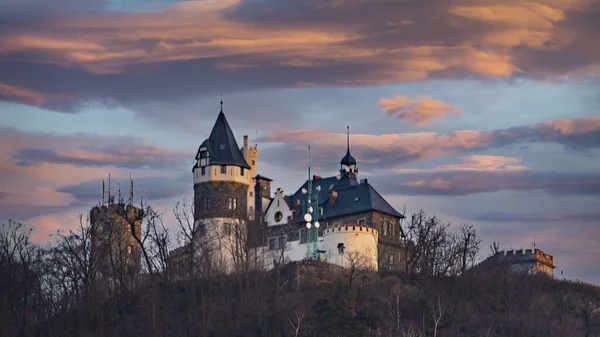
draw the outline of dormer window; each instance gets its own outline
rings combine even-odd
[[[220,150],[225,150],[225,144],[220,144]]]
[[[206,151],[201,151],[200,154],[200,158],[203,159],[208,157],[208,152]]]

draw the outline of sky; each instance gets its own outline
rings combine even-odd
[[[351,150],[359,165],[361,178],[366,178],[399,211],[406,205],[407,216],[422,209],[455,226],[473,224],[483,239],[482,256],[489,254],[489,245],[496,240],[504,250],[537,247],[555,256],[555,274],[600,285],[600,42],[600,0],[223,0],[173,1],[129,0],[0,0],[0,222],[11,218],[34,226],[34,240],[43,244],[56,229],[75,227],[79,216],[101,200],[102,179],[127,196],[129,174],[135,179],[135,203],[142,198],[163,213],[166,225],[175,228],[172,210],[176,202],[193,197],[192,167],[198,146],[208,136],[219,112],[222,94],[225,113],[240,145],[244,133],[260,148],[259,173],[274,179],[273,187],[293,193],[305,180],[308,161],[307,145],[311,145],[313,173],[325,176],[334,175],[345,152],[347,125],[351,132]]]

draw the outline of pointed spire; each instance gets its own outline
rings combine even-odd
[[[349,126],[347,126],[347,150],[346,154],[342,159],[340,163],[340,164],[344,166],[349,166],[347,167],[357,164],[355,158],[351,155],[349,145]]]
[[[223,110],[223,96],[221,93],[221,98],[220,104],[221,106],[220,111],[222,114]]]
[[[347,152],[349,152],[349,126],[347,126]]]

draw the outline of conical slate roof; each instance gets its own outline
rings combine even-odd
[[[207,147],[210,158],[210,165],[230,165],[242,167],[250,170],[251,168],[244,158],[239,146],[222,110],[218,116],[217,120],[208,139],[206,139],[198,148]],[[200,155],[199,149],[196,156],[196,160],[198,160]]]

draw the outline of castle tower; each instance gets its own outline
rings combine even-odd
[[[341,159],[340,164],[340,177],[349,177],[356,178],[358,172],[357,163],[354,157],[351,155],[349,145],[349,127],[347,127],[347,151],[345,156]]]
[[[92,264],[96,269],[95,283],[104,289],[118,292],[132,288],[141,273],[141,267],[142,251],[137,239],[142,240],[142,226],[144,215],[143,210],[130,204],[126,205],[122,202],[116,203],[111,202],[112,198],[109,198],[108,204],[94,207],[90,212],[90,222],[92,226],[91,237],[91,254]]]
[[[211,268],[226,272],[231,272],[243,262],[243,254],[245,247],[244,239],[246,231],[246,223],[250,207],[254,208],[254,196],[250,194],[254,190],[253,183],[252,166],[247,163],[246,156],[253,159],[256,167],[258,157],[257,151],[247,147],[247,137],[244,138],[244,147],[239,147],[223,111],[221,101],[221,110],[210,135],[199,147],[196,157],[196,162],[193,167],[194,195],[194,217],[197,231],[195,241],[205,255],[210,252]]]
[[[249,188],[247,200],[247,206],[248,216],[250,220],[253,220],[255,216],[257,208],[260,207],[256,205],[255,186],[257,185],[256,177],[258,173],[258,157],[259,155],[257,146],[248,146],[248,136],[244,134],[244,145],[241,150],[246,161],[250,166],[250,173]]]

